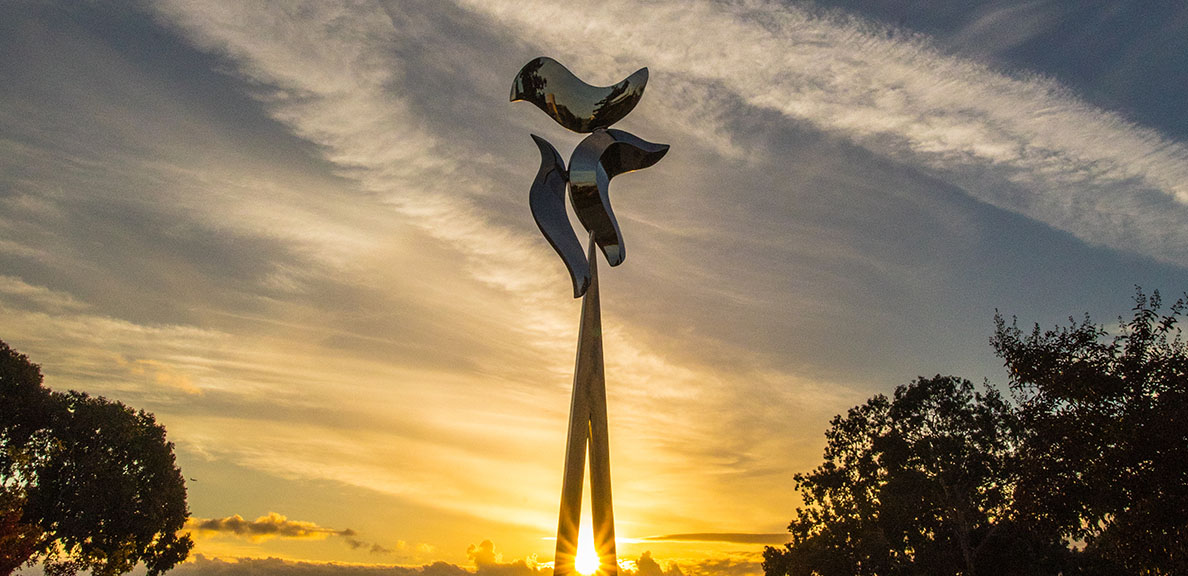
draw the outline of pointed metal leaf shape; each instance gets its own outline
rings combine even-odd
[[[611,266],[617,266],[625,260],[625,247],[609,199],[609,180],[620,174],[649,167],[659,161],[669,149],[668,145],[648,142],[620,129],[596,130],[584,139],[571,154],[569,178],[570,198],[576,214],[587,231],[592,232],[597,243]]]
[[[567,178],[564,161],[553,146],[546,140],[533,134],[533,139],[541,152],[541,166],[531,187],[529,201],[533,217],[541,232],[563,261],[571,277],[575,299],[584,295],[590,283],[590,268],[584,251],[569,220],[565,205],[565,195]]]
[[[585,83],[557,61],[547,57],[539,57],[527,63],[516,76],[511,91],[510,101],[529,101],[555,119],[560,125],[574,132],[588,133],[601,128],[607,128],[630,113],[641,98],[648,79],[648,68],[641,68],[625,79],[611,86],[599,87]]]

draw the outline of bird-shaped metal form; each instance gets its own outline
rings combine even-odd
[[[641,98],[648,79],[648,68],[641,68],[623,80],[611,86],[599,87],[585,83],[557,61],[547,57],[538,57],[527,63],[518,73],[513,83],[510,101],[530,101],[564,127],[574,132],[587,133],[600,128],[607,128],[630,113]]]

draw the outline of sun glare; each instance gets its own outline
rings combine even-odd
[[[600,560],[595,547],[592,528],[588,522],[580,532],[575,559],[575,568],[578,573],[589,576],[595,574],[600,566]]]

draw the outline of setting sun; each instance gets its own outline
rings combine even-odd
[[[595,574],[600,566],[600,560],[595,547],[591,524],[586,523],[580,533],[577,550],[575,558],[575,569],[581,574],[589,576]]]

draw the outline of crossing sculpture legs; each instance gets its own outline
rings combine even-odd
[[[584,295],[574,380],[554,565],[554,576],[574,575],[583,495],[583,485],[587,447],[590,458],[591,507],[596,552],[600,559],[599,576],[617,576],[618,568],[616,555],[610,473],[608,431],[599,294],[595,237],[591,232],[588,247],[588,259],[590,267],[590,284]]]

